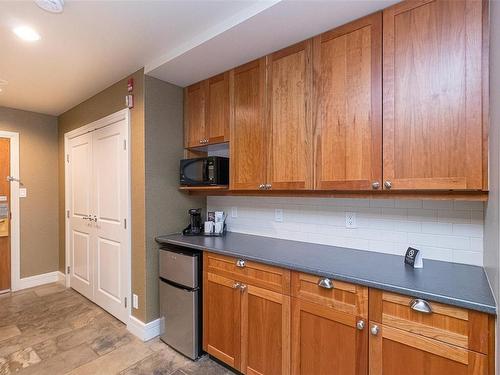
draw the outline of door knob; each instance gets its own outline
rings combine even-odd
[[[264,184],[260,184],[259,187],[260,190],[262,190],[266,187],[265,186]]]
[[[377,336],[379,332],[379,330],[380,330],[378,325],[373,324],[370,329],[370,331],[373,336]]]
[[[272,187],[272,185],[270,184],[266,184],[265,187],[267,189],[271,189]]]
[[[235,289],[239,289],[241,285],[239,282],[237,282],[233,284],[233,288]]]
[[[246,264],[245,265],[245,260],[239,259],[238,261],[237,259],[236,266],[240,268],[244,268]]]
[[[374,189],[375,190],[380,188],[380,182],[376,181],[372,182],[372,189]]]
[[[387,189],[391,189],[392,187],[392,182],[390,180],[386,180],[384,183],[385,188]]]
[[[363,330],[365,326],[365,324],[364,320],[359,320],[356,325],[356,328],[359,330]]]

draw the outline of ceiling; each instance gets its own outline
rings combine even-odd
[[[31,1],[5,1],[0,1],[0,78],[9,82],[0,93],[0,106],[4,106],[54,115],[58,115],[140,68],[145,67],[146,73],[163,80],[184,86],[316,34],[397,2],[393,0],[260,0],[138,1],[65,1],[64,13],[50,14],[40,9]],[[13,34],[12,28],[20,25],[30,25],[41,35],[41,40],[31,43],[22,41]]]

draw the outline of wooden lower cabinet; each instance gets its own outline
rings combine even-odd
[[[290,371],[290,296],[256,286],[242,283],[238,280],[204,271],[204,302],[203,347],[206,352],[244,374],[255,375],[288,375]]]
[[[241,310],[242,316],[241,324],[242,328],[241,339],[241,371],[245,374],[253,375],[268,374],[281,374],[285,375],[290,373],[290,297],[285,295],[250,285],[242,291],[242,306]]]
[[[488,375],[488,363],[486,355],[471,351],[422,336],[387,326],[370,323],[370,342],[369,357],[370,375]]]
[[[241,297],[241,292],[236,281],[228,278],[211,273],[204,273],[203,315],[204,320],[203,327],[203,349],[211,355],[238,370],[240,369],[241,355],[240,333]]]
[[[292,297],[292,374],[313,375],[368,375],[368,334],[367,324],[365,320],[329,307]],[[360,328],[356,327],[359,322]]]

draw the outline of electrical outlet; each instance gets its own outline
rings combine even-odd
[[[233,218],[237,218],[238,216],[238,211],[237,207],[232,207],[231,210],[231,217]]]
[[[283,209],[275,209],[275,221],[278,222],[283,222]]]
[[[357,228],[356,219],[356,213],[354,212],[346,212],[345,215],[345,222],[346,228]]]
[[[134,309],[138,309],[139,308],[138,297],[136,294],[133,294],[133,305],[132,305]]]

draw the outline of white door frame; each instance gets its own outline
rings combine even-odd
[[[68,215],[70,204],[69,179],[68,181],[69,171],[69,167],[67,161],[69,142],[71,139],[83,134],[108,126],[122,120],[126,120],[127,124],[128,141],[127,148],[128,165],[129,171],[127,185],[128,194],[127,211],[128,222],[127,229],[128,237],[126,249],[127,252],[126,257],[128,263],[126,272],[128,273],[128,283],[126,293],[129,302],[127,305],[127,313],[130,318],[131,314],[131,308],[132,304],[131,293],[131,230],[132,225],[131,212],[131,180],[130,167],[131,163],[130,140],[130,109],[123,109],[96,121],[66,133],[64,136],[65,177],[65,209],[64,213],[65,217],[65,266],[64,270],[66,287],[70,287],[70,278],[67,271],[70,259],[70,245],[69,220]]]
[[[20,214],[19,191],[19,182],[11,182],[10,189],[11,198],[10,203],[10,209],[12,216],[10,224],[11,224],[11,244],[10,248],[11,258],[11,290],[14,291],[21,289],[20,264]],[[7,131],[0,131],[0,137],[10,139],[10,175],[16,178],[20,178],[19,151],[19,133]]]

